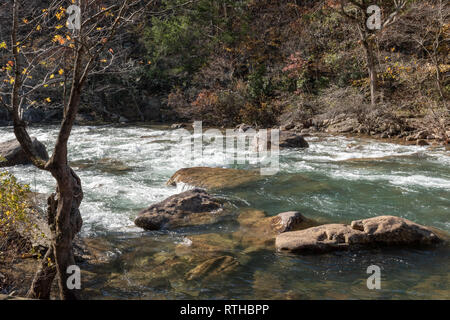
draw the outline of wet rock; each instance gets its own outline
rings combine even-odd
[[[180,183],[202,188],[213,189],[219,189],[232,188],[249,184],[262,178],[258,171],[254,171],[220,168],[198,167],[191,168],[186,168],[178,170],[169,180],[166,184],[174,186]]]
[[[283,251],[299,253],[307,253],[311,252],[316,253],[321,253],[330,251],[347,249],[350,238],[359,237],[363,238],[364,236],[363,232],[357,231],[348,226],[341,224],[329,224],[311,228],[300,231],[288,232],[278,235],[275,242],[276,249],[279,251]]]
[[[307,143],[303,136],[297,133],[290,131],[281,131],[280,134],[280,142],[279,144],[280,148],[308,148],[309,146],[308,141]]]
[[[403,218],[392,216],[381,216],[362,220],[356,220],[351,223],[351,227],[356,230],[360,230],[367,234],[370,242],[389,245],[396,244],[400,245],[403,244],[407,245],[411,244],[422,245],[430,245],[443,241],[429,228],[418,224]]]
[[[280,149],[285,148],[308,148],[309,146],[308,142],[304,138],[304,136],[294,131],[279,131],[279,145]],[[272,146],[272,137],[271,130],[267,130],[267,140],[261,139],[259,134],[255,134],[252,144],[254,151],[261,151],[270,150]]]
[[[70,166],[80,169],[91,169],[98,170],[102,172],[116,174],[123,174],[133,170],[128,166],[120,160],[109,158],[103,158],[95,161],[91,160],[78,160],[70,162]]]
[[[31,164],[31,162],[26,155],[22,148],[20,144],[17,140],[10,140],[0,144],[0,156],[6,159],[6,161],[0,162],[0,167],[5,167],[19,165],[26,165]],[[49,159],[49,156],[46,149],[44,145],[36,139],[37,138],[32,137],[32,144],[38,156],[42,159],[46,161]]]
[[[272,218],[271,217],[271,222],[273,230],[278,233],[281,233],[295,230],[309,221],[309,220],[304,217],[300,212],[296,211],[291,211],[287,212],[283,212]]]
[[[338,224],[328,224],[299,231],[289,232],[283,233],[277,236],[275,245],[278,251],[283,251],[299,253],[320,253],[353,248],[376,246],[390,246],[394,245],[401,246],[424,245],[429,245],[438,243],[442,241],[435,233],[428,228],[415,223],[403,218],[391,216],[381,216],[373,218],[354,221],[350,225]]]
[[[272,249],[274,244],[276,235],[289,230],[298,230],[308,228],[318,224],[314,221],[303,217],[300,213],[295,211],[282,213],[272,217],[267,217],[263,211],[249,209],[244,211],[239,215],[238,220],[240,226],[239,230],[233,233],[233,238],[239,242],[239,245],[247,250]]]
[[[239,266],[239,262],[233,257],[229,256],[222,256],[207,260],[191,270],[187,272],[186,277],[189,280],[205,279],[206,278],[217,277],[230,272],[234,270]]]
[[[222,211],[222,204],[203,190],[199,189],[194,189],[182,193],[171,196],[163,201],[153,205],[141,212],[135,220],[136,225],[146,230],[158,230],[163,228],[172,229],[189,225],[195,225],[212,222],[213,218],[218,215],[216,213]]]

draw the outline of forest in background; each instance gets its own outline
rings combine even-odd
[[[111,45],[111,50],[122,53],[106,73],[91,76],[82,99],[79,121],[139,121],[185,122],[202,119],[205,124],[231,127],[241,123],[266,127],[281,125],[300,128],[321,127],[347,118],[356,121],[357,125],[340,127],[337,131],[374,134],[407,135],[404,131],[419,132],[422,126],[442,140],[447,140],[449,80],[449,6],[442,0],[422,1],[407,0],[391,24],[380,30],[368,32],[363,41],[357,27],[366,21],[353,21],[343,14],[341,5],[349,12],[355,11],[356,18],[362,13],[355,4],[369,2],[365,1],[233,0],[159,0],[149,7],[148,18],[119,32],[119,40]],[[43,122],[33,120],[58,120],[62,115],[58,103],[62,90],[57,84],[38,92],[25,114],[30,122]],[[371,103],[370,82],[365,41],[373,53],[373,65],[377,87],[374,96],[376,107]],[[381,7],[382,23],[394,12],[399,1],[374,1],[368,1]],[[7,46],[7,22],[2,19],[4,25],[0,30],[1,38]],[[2,53],[0,64],[7,69],[9,57]],[[50,115],[39,113],[43,109],[54,111]]]

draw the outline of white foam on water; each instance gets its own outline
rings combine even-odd
[[[83,233],[91,235],[105,230],[123,232],[134,232],[140,230],[134,226],[133,221],[139,211],[174,194],[191,189],[192,186],[180,184],[176,188],[165,185],[166,181],[179,169],[192,166],[231,167],[225,162],[226,156],[225,150],[212,143],[206,143],[206,148],[201,158],[191,159],[191,141],[183,138],[179,131],[136,127],[118,128],[110,126],[101,127],[75,127],[69,142],[69,157],[71,161],[77,161],[88,164],[86,168],[76,170],[82,180],[85,196],[80,209],[84,220]],[[440,168],[450,167],[450,153],[440,149],[434,150],[416,146],[404,146],[369,140],[364,140],[341,137],[310,138],[310,149],[281,150],[280,155],[280,171],[287,173],[317,172],[335,179],[375,181],[384,181],[390,185],[400,187],[407,192],[416,192],[425,188],[450,190],[450,174],[436,175],[432,172],[422,171],[409,174],[405,171],[378,168],[364,167],[356,169],[351,166],[342,166],[339,161],[355,158],[374,158],[390,156],[399,156],[411,163],[429,163]],[[48,194],[54,191],[55,181],[48,172],[41,171],[31,166],[19,166],[9,169],[24,183],[30,184],[32,191]],[[42,128],[31,128],[30,133],[44,143],[50,152],[59,129],[55,126]],[[11,128],[0,128],[0,142],[15,138]],[[333,205],[331,198],[318,197],[313,200],[328,207]],[[115,171],[115,165],[125,166],[130,170],[122,171]],[[243,159],[251,154],[251,149],[239,155]],[[418,158],[410,157],[417,154]]]

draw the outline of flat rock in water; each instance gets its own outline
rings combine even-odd
[[[219,189],[232,188],[249,184],[257,181],[263,178],[259,171],[255,171],[221,168],[199,167],[195,167],[191,168],[186,168],[178,170],[169,180],[166,184],[175,186],[180,183],[208,189]]]
[[[435,244],[443,241],[438,235],[429,228],[415,223],[403,218],[392,216],[381,216],[368,219],[353,221],[351,225],[339,224],[328,224],[299,231],[287,232],[281,234],[277,236],[275,244],[277,250],[281,251],[299,253],[321,253],[339,250],[346,250],[351,248],[355,248],[377,246],[406,246],[429,245]]]
[[[6,159],[6,161],[0,161],[0,167],[6,167],[18,165],[25,165],[32,164],[26,155],[19,142],[15,139],[0,143],[0,156]],[[47,161],[49,158],[49,156],[45,147],[45,146],[34,137],[32,137],[32,144],[37,154],[42,160]]]
[[[214,198],[205,191],[201,189],[194,189],[182,193],[171,196],[163,201],[153,205],[139,213],[135,221],[136,226],[140,227],[146,230],[158,230],[163,228],[170,229],[191,225],[197,225],[211,222],[218,212],[223,210],[221,202]]]

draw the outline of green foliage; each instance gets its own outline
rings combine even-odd
[[[28,208],[27,197],[30,191],[29,186],[19,184],[14,176],[7,171],[1,171],[0,174],[0,238],[4,242],[7,238],[9,233],[13,232],[20,224],[20,228],[31,228],[28,217],[29,212]],[[0,241],[0,249],[3,245]]]
[[[162,0],[160,10],[169,10],[174,7],[174,14],[153,17],[143,33],[142,41],[146,49],[148,60],[152,63],[148,66],[147,77],[149,86],[168,91],[176,86],[187,86],[195,73],[205,64],[207,58],[218,45],[232,45],[237,39],[232,23],[233,22],[231,12],[238,10],[244,1],[236,2],[228,0],[219,0],[212,3],[208,0],[200,0],[184,7],[185,0]]]
[[[255,71],[250,74],[248,78],[248,88],[250,97],[256,102],[260,102],[264,100],[273,95],[274,87],[270,78],[270,77],[266,76],[266,66],[262,65],[257,67]]]

